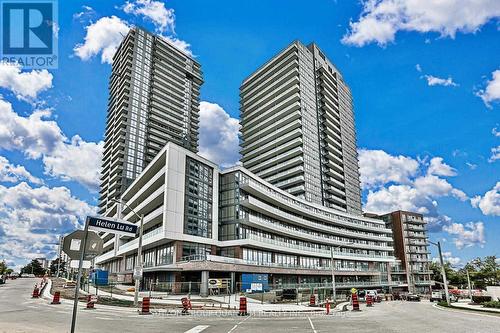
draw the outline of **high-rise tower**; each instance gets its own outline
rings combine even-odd
[[[356,214],[361,214],[361,199],[352,98],[350,90],[337,69],[314,43],[307,46],[295,41],[243,81],[240,90],[240,104],[242,132],[242,158],[243,166],[281,189],[315,203]]]
[[[108,111],[101,178],[99,214],[103,214],[116,204],[108,199],[118,198],[164,146],[171,141],[194,152],[198,151],[199,105],[200,86],[203,82],[202,78],[201,65],[161,36],[156,36],[140,28],[134,27],[126,35],[113,58],[112,72],[109,83]]]

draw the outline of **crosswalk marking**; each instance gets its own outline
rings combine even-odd
[[[199,325],[195,327],[194,327],[187,331],[184,332],[186,333],[197,333],[201,332],[210,326],[208,325]]]

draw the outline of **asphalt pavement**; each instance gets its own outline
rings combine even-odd
[[[146,316],[137,314],[134,309],[125,308],[107,307],[97,304],[95,310],[85,310],[83,303],[79,305],[76,332],[184,332],[195,333],[226,332],[230,333],[247,332],[256,333],[273,332],[349,332],[353,331],[368,332],[450,332],[454,333],[467,332],[500,332],[500,316],[457,310],[441,309],[426,301],[412,303],[408,302],[395,301],[376,304],[371,308],[361,305],[362,312],[347,312],[333,316],[300,314],[291,316],[287,314],[275,314],[266,316],[254,315],[245,317],[189,316],[173,316],[157,314]],[[0,285],[0,332],[27,332],[31,333],[46,332],[54,333],[69,332],[71,319],[72,303],[68,300],[59,305],[50,305],[48,299],[31,299],[32,286],[40,279],[18,279],[9,281],[4,285]]]

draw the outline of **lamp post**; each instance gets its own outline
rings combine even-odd
[[[142,277],[143,268],[142,255],[142,242],[143,234],[144,214],[139,215],[127,204],[120,200],[114,199],[110,199],[110,200],[118,203],[126,207],[140,219],[139,237],[138,244],[138,261],[135,267],[134,272],[135,285],[134,292],[134,306],[137,307],[138,305],[138,296],[140,285],[140,281]]]
[[[438,247],[439,256],[441,267],[441,271],[443,278],[443,282],[444,284],[446,301],[448,305],[449,307],[450,305],[450,300],[448,291],[448,287],[445,269],[444,262],[442,254],[440,242],[439,241],[436,243],[429,241],[429,243]]]
[[[333,290],[332,294],[333,298],[333,302],[336,303],[336,284],[335,280],[334,261],[334,249],[337,249],[341,247],[342,246],[332,246],[330,247],[331,257],[331,267],[332,285],[332,290]],[[349,245],[353,244],[352,242],[351,243],[347,243],[344,245]]]
[[[472,293],[471,284],[469,272],[467,268],[466,267],[466,271],[468,283],[469,297],[471,300],[472,303]]]

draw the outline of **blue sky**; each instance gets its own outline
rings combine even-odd
[[[54,256],[56,234],[68,232],[80,223],[82,217],[93,212],[97,196],[96,187],[106,114],[107,84],[111,66],[109,56],[130,25],[137,24],[165,36],[196,57],[202,66],[205,82],[202,88],[201,133],[201,153],[224,166],[237,161],[238,86],[246,76],[295,39],[308,43],[314,41],[340,70],[351,88],[354,101],[365,210],[377,212],[400,208],[417,210],[428,215],[432,240],[443,240],[448,259],[457,265],[476,256],[500,255],[500,247],[495,238],[500,235],[500,153],[500,70],[500,20],[499,1],[449,1],[445,5],[435,0],[422,2],[385,0],[367,1],[316,1],[312,4],[296,1],[281,2],[275,1],[229,2],[133,0],[125,1],[59,1],[59,68],[48,71],[1,66],[0,72],[0,260],[3,256],[13,265],[21,265],[28,258],[40,255]]]

